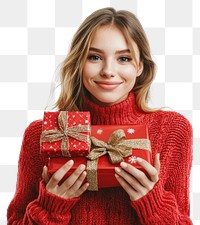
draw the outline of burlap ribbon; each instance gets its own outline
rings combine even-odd
[[[87,157],[88,158],[87,163],[87,179],[90,185],[89,186],[88,190],[95,191],[99,190],[98,189],[97,169],[98,163],[98,158],[108,153],[109,159],[113,164],[122,162],[124,157],[129,157],[132,153],[132,148],[137,149],[141,149],[151,151],[150,142],[148,139],[133,139],[125,140],[126,137],[124,131],[125,130],[119,129],[115,131],[111,134],[111,135],[108,142],[105,142],[94,137],[91,137],[92,147],[92,149]]]
[[[71,137],[77,140],[84,142],[87,142],[89,146],[90,144],[90,139],[89,135],[87,135],[80,132],[88,132],[90,131],[90,127],[87,125],[81,125],[81,124],[77,126],[68,127],[68,121],[66,111],[60,111],[58,118],[58,125],[60,130],[56,129],[43,131],[40,138],[40,144],[43,142],[53,142],[61,140],[61,148],[62,156],[66,157],[70,157],[68,137]]]

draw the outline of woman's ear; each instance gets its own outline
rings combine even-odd
[[[139,65],[137,71],[137,77],[141,75],[143,71],[143,62],[141,61],[140,60]]]

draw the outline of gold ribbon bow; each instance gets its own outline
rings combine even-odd
[[[81,133],[82,132],[88,132],[90,131],[90,127],[87,125],[80,125],[76,126],[68,127],[68,122],[67,118],[66,111],[60,111],[58,118],[58,125],[60,130],[56,129],[43,131],[40,138],[40,144],[43,142],[52,142],[60,140],[62,140],[61,143],[61,148],[62,156],[66,157],[70,157],[68,138],[69,137],[71,137],[77,140],[84,142],[87,142],[89,146],[90,144],[90,139],[88,135]]]
[[[87,179],[90,184],[88,190],[94,191],[98,190],[97,168],[98,164],[98,158],[106,154],[108,154],[110,160],[113,164],[122,162],[124,157],[129,157],[132,153],[132,148],[139,149],[147,150],[151,151],[150,142],[148,139],[133,139],[125,140],[125,135],[124,130],[120,129],[118,129],[112,133],[107,143],[94,137],[91,137],[92,145],[92,149],[88,156],[86,157],[90,160],[87,160]]]
[[[125,140],[125,134],[123,130],[121,129],[114,131],[109,138],[109,140],[107,143],[94,137],[91,137],[92,146],[92,150],[87,157],[88,159],[93,160],[94,160],[108,153],[110,161],[114,164],[123,161],[123,158],[128,156],[132,154],[132,149],[129,142],[129,145],[128,142],[132,140]]]

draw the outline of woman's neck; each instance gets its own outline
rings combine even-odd
[[[117,124],[115,125],[126,124],[136,124],[140,118],[145,114],[140,112],[139,112],[135,104],[135,99],[134,94],[130,91],[129,95],[126,100],[111,106],[102,106],[93,102],[89,99],[85,97],[84,107],[84,111],[90,111],[91,115],[91,120],[92,124],[97,124],[112,125]]]

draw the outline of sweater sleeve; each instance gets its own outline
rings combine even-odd
[[[140,219],[140,223],[144,225],[157,225],[155,224],[164,225],[180,225],[184,224],[191,225],[192,223],[190,216],[189,188],[190,184],[190,176],[192,160],[192,128],[189,122],[185,118],[178,114],[176,114],[173,119],[168,133],[165,140],[162,145],[161,153],[160,157],[161,165],[159,180],[152,190],[144,197],[136,201],[131,202],[131,206],[136,210],[137,214]]]
[[[35,121],[29,125],[24,134],[18,165],[18,170],[16,190],[14,197],[11,202],[7,210],[7,225],[14,224],[26,225],[31,224],[49,224],[53,225],[60,224],[68,224],[70,220],[71,216],[70,212],[71,208],[75,205],[79,198],[73,199],[65,199],[58,196],[52,194],[47,191],[43,182],[41,179],[42,169],[45,164],[46,160],[40,153],[40,148],[39,143],[41,131],[41,121]]]

